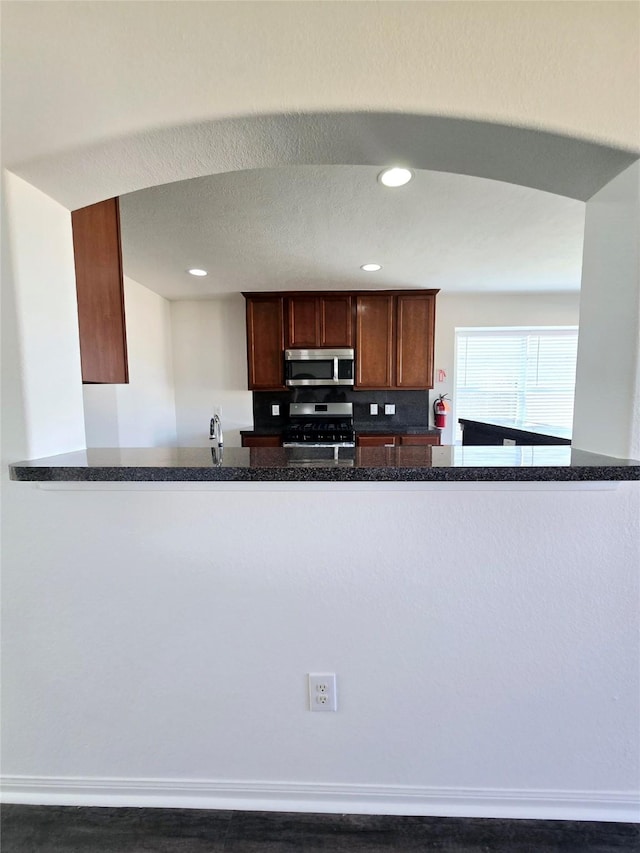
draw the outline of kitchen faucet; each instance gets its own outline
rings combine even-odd
[[[223,448],[223,432],[220,417],[216,412],[210,422],[210,440],[215,441],[218,447]]]

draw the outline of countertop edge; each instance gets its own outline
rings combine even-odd
[[[381,426],[379,427],[354,427],[355,435],[422,435],[437,436],[441,435],[442,431],[434,427],[395,427],[385,428]],[[272,436],[276,435],[279,436],[283,434],[285,428],[278,428],[270,429],[267,428],[263,429],[243,429],[239,431],[241,436],[253,437]]]
[[[107,466],[83,467],[60,466],[50,467],[22,467],[18,464],[9,466],[11,479],[20,482],[246,482],[463,482],[567,482],[640,481],[640,466],[527,466],[403,468],[368,467],[287,467],[283,466],[247,468],[159,467],[144,466],[118,467]]]

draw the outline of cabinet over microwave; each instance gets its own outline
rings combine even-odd
[[[354,386],[354,350],[350,348],[326,348],[324,349],[291,349],[285,350],[285,382],[287,386],[295,387],[300,386]]]

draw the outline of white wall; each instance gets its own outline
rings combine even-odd
[[[169,302],[128,277],[125,281],[125,301],[130,381],[129,385],[83,385],[87,447],[124,447],[174,445],[206,447],[209,443],[209,421],[215,410],[222,418],[226,446],[240,446],[240,430],[253,427],[252,396],[247,387],[245,305],[241,294],[214,300]]]
[[[14,416],[5,411],[11,444],[20,453],[33,458],[85,447],[74,262],[69,211],[11,173],[4,172],[3,217],[3,335],[9,348],[3,359],[4,376],[11,373],[7,390],[11,390],[10,404],[17,407]]]
[[[578,325],[580,294],[576,293],[540,294],[527,293],[517,294],[439,294],[436,301],[435,384],[431,399],[437,394],[448,394],[449,400],[454,401],[455,381],[455,331],[456,327]],[[456,433],[456,417],[455,408],[448,415],[447,426],[442,435],[442,444],[454,444]],[[445,382],[437,382],[438,369],[445,369],[447,378]]]
[[[129,383],[125,385],[83,385],[83,392],[87,447],[124,447],[169,446],[176,444],[176,424],[172,353],[172,340],[169,302],[133,280],[125,278],[125,306],[129,371]]]
[[[142,791],[148,803],[249,807],[292,808],[405,812],[632,818],[638,767],[637,542],[638,484],[626,484],[613,491],[515,490],[476,484],[461,491],[369,488],[357,491],[320,489],[187,491],[45,491],[14,482],[6,520],[14,527],[5,555],[4,782],[21,799],[133,803]],[[306,711],[305,672],[334,671],[338,673],[339,711],[333,716]]]
[[[608,446],[612,455],[640,458],[640,366],[637,356],[640,333],[640,164],[636,163],[616,178],[588,202],[586,211],[582,285],[584,294],[580,309],[581,330],[579,342],[574,420],[574,439],[576,446],[597,452]]]
[[[238,293],[228,297],[215,300],[173,302],[171,308],[178,444],[182,446],[201,446],[209,444],[209,422],[215,410],[220,414],[223,426],[225,445],[240,447],[240,430],[253,428],[252,394],[247,389],[246,323],[244,298]]]

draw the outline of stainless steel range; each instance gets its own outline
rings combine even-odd
[[[353,424],[353,403],[291,403],[289,407],[289,423],[283,432],[283,447],[326,447],[331,448],[355,446],[355,434]]]

